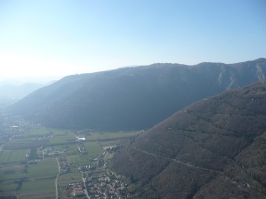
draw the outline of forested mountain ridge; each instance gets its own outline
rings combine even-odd
[[[127,188],[135,198],[192,198],[196,199],[227,198],[266,198],[266,89],[266,80],[262,80],[247,87],[227,91],[217,96],[201,100],[183,109],[164,121],[156,125],[151,129],[143,133],[123,146],[116,154],[113,159],[112,167],[116,173],[126,176],[131,185]]]
[[[266,59],[262,58],[256,60],[233,64],[213,63],[202,63],[197,65],[191,66],[176,64],[154,64],[146,66],[133,67],[95,73],[68,76],[58,81],[51,85],[40,89],[34,92],[9,108],[13,113],[22,115],[26,118],[34,122],[38,122],[50,127],[71,128],[86,128],[104,130],[132,130],[147,129],[171,115],[186,106],[200,99],[215,95],[231,88],[241,87],[257,81],[265,77],[266,71]]]

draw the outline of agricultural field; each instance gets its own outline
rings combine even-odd
[[[28,177],[33,179],[50,178],[55,178],[58,172],[58,167],[57,162],[55,158],[51,158],[53,159],[44,159],[40,161],[36,164],[29,164],[28,167]]]
[[[0,151],[0,164],[3,163],[3,164],[10,163],[17,163],[25,160],[26,153],[27,154],[28,154],[30,150],[28,149],[23,149],[19,150],[6,150]]]
[[[72,168],[79,166],[82,166],[91,165],[95,162],[90,159],[92,159],[96,158],[98,154],[94,154],[92,155],[83,155],[71,156],[67,157],[67,160],[70,164]]]
[[[46,134],[50,133],[49,129],[43,128],[39,128],[41,129],[35,129],[24,133],[24,136],[33,137],[38,137],[48,135]]]
[[[23,165],[9,166],[11,165],[0,168],[0,198],[6,196],[15,195],[16,191],[20,188],[21,184],[22,183],[20,183],[22,179],[26,179],[27,177],[26,171],[25,169],[25,165]]]
[[[6,192],[10,192],[14,195],[15,194],[19,196],[19,198],[38,198],[37,196],[39,193],[39,197],[42,198],[41,195],[42,192],[46,194],[49,199],[49,197],[54,198],[55,196],[55,178],[58,173],[58,167],[57,162],[55,158],[51,159],[45,159],[40,161],[35,164],[28,164],[13,166],[7,166],[0,169],[0,188],[4,193],[0,192],[0,197],[5,195]]]
[[[98,154],[103,152],[103,148],[101,147],[99,143],[93,142],[84,142],[83,144],[85,148],[89,155],[90,154]]]
[[[53,179],[43,179],[41,180],[32,180],[23,182],[21,187],[18,192],[18,197],[23,199],[38,198],[43,198],[44,194],[45,196],[45,198],[55,198],[55,180]]]
[[[82,181],[82,180],[81,176],[82,177],[80,172],[76,171],[76,172],[67,173],[63,174],[60,174],[59,178],[58,176],[58,183],[62,185],[68,185],[70,183],[81,181]]]
[[[76,141],[76,137],[72,134],[69,134],[65,135],[60,135],[54,136],[50,138],[48,143],[46,144],[51,145],[62,144],[66,144],[70,142],[71,144],[71,142],[75,142]]]
[[[6,163],[8,161],[10,154],[12,151],[10,150],[6,150],[4,151],[0,151],[0,163]]]
[[[24,137],[22,138],[14,138],[9,141],[9,142],[4,145],[3,149],[6,150],[11,150],[22,149],[34,147],[38,147],[43,145],[46,144],[47,141],[45,139],[39,140],[36,139],[38,138],[32,138]]]
[[[17,138],[12,138],[6,145],[5,143],[4,149],[16,149],[17,146],[25,146],[25,147],[32,144],[34,141],[34,139],[33,138],[25,137],[15,137]]]
[[[86,140],[96,140],[101,141],[99,140],[113,139],[117,139],[126,138],[138,135],[138,132],[123,132],[125,133],[119,132],[92,132],[94,133],[89,133],[89,135],[86,135]]]
[[[66,189],[70,183],[82,181],[81,171],[80,168],[88,168],[97,165],[99,156],[104,151],[102,146],[115,143],[121,139],[129,138],[138,134],[134,132],[126,133],[92,132],[87,132],[82,135],[69,130],[52,129],[44,128],[40,128],[17,134],[10,139],[0,150],[0,198],[5,197],[17,196],[19,198],[42,198],[45,193],[45,198],[55,198],[55,180],[58,173],[58,159],[60,166],[60,174],[58,177],[58,194],[64,196],[66,195]],[[76,139],[77,136],[85,136],[86,140],[77,142]],[[101,140],[106,143],[101,144]]]
[[[0,181],[13,180],[17,180],[21,178],[27,177],[25,166],[27,165],[21,165],[9,166],[11,165],[4,167],[0,168]]]
[[[27,132],[23,135],[28,136],[43,136],[51,133],[51,134],[55,136],[56,135],[64,135],[70,132],[71,131],[66,130],[47,128],[38,128],[40,129],[35,129]]]
[[[33,141],[35,139],[31,137],[14,137],[16,138],[12,138],[9,142],[9,144],[13,144],[14,142],[14,144],[21,143],[29,143]]]
[[[70,130],[62,129],[58,129],[48,128],[47,130],[53,134],[54,135],[60,136],[61,135],[65,135],[72,134],[74,133]]]
[[[71,144],[59,145],[55,145],[54,148],[55,151],[62,151],[67,150],[68,151],[73,150],[77,150],[78,148],[77,142],[76,144]]]
[[[13,181],[11,180],[7,180],[5,181],[1,181],[0,184],[0,199],[2,195],[3,196],[1,193],[2,192],[15,192],[18,188],[19,185]]]

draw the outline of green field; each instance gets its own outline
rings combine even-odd
[[[25,173],[20,172],[16,173],[10,174],[5,174],[1,175],[0,179],[3,180],[17,180],[22,178],[26,178],[27,176],[27,174]]]
[[[15,143],[15,144],[18,143],[28,143],[33,141],[35,139],[31,137],[18,137],[11,139],[9,142],[10,144]]]
[[[0,181],[11,180],[13,180],[27,177],[27,175],[25,171],[25,165],[18,165],[14,166],[7,166],[0,169]]]
[[[49,145],[58,144],[67,144],[69,142],[74,142],[76,141],[76,137],[74,135],[68,134],[70,135],[63,135],[55,136],[51,138],[50,138],[48,143]]]
[[[41,129],[36,129],[29,131],[24,134],[27,136],[34,136],[38,135],[41,136],[45,135],[49,133],[52,133],[54,135],[64,135],[69,133],[71,131],[61,129],[45,128],[39,128]]]
[[[25,159],[25,155],[29,153],[31,151],[28,149],[22,149],[18,150],[12,150],[11,155],[12,156],[10,156],[8,161],[11,162],[15,162],[24,161]]]
[[[139,133],[133,132],[120,133],[114,132],[93,132],[95,133],[90,133],[90,135],[87,135],[86,138],[88,140],[100,140],[111,139],[126,138],[134,136],[138,134]]]
[[[53,129],[43,128],[29,131],[25,133],[20,137],[16,137],[12,139],[4,145],[4,150],[0,151],[0,178],[0,199],[6,193],[12,193],[23,199],[44,198],[55,198],[55,179],[58,173],[58,164],[55,157],[66,157],[67,161],[70,165],[70,173],[61,173],[58,179],[58,184],[61,186],[66,186],[70,183],[82,181],[81,175],[76,166],[91,166],[97,162],[93,159],[103,152],[103,149],[99,142],[102,140],[108,140],[132,137],[138,134],[134,132],[126,133],[103,132],[85,133],[86,139],[81,145],[83,144],[88,154],[82,156],[78,150],[79,143],[76,140],[76,134],[69,130]],[[44,150],[45,158],[40,160],[35,164],[27,164],[23,163],[26,154],[34,153],[35,155],[32,159],[34,160],[41,151]],[[36,138],[45,138],[41,140]],[[49,139],[47,136],[49,133]]]
[[[13,163],[23,161],[25,160],[25,155],[29,153],[30,150],[28,149],[21,149],[19,150],[6,150],[0,151],[0,163]]]
[[[54,150],[56,151],[71,150],[78,150],[78,144],[76,143],[77,144],[72,144],[58,145],[54,146]]]
[[[71,134],[73,133],[69,130],[63,129],[58,129],[57,129],[50,128],[46,130],[50,130],[48,131],[54,134],[52,135],[66,135]]]
[[[75,182],[82,181],[81,174],[81,173],[77,171],[75,172],[68,173],[64,174],[61,174],[58,179],[58,183],[61,184],[67,184]]]
[[[45,159],[40,161],[36,164],[32,164],[26,165],[26,164],[14,166],[7,166],[0,169],[0,190],[5,191],[3,192],[10,191],[16,192],[18,188],[19,198],[42,198],[42,192],[50,198],[55,198],[55,178],[58,173],[58,166],[57,162],[55,158]],[[22,181],[20,180],[25,179]]]
[[[36,129],[29,131],[24,134],[26,136],[31,136],[29,137],[36,136],[43,136],[49,133],[50,131],[48,129],[44,128],[40,129]]]
[[[85,148],[89,155],[90,154],[98,154],[103,152],[103,148],[101,147],[99,143],[93,142],[85,142],[83,143]]]
[[[69,164],[71,164],[72,167],[79,166],[86,166],[91,165],[95,162],[88,159],[95,158],[97,157],[97,154],[92,154],[94,155],[87,155],[75,156],[71,156],[67,157],[67,160]]]
[[[13,192],[17,190],[18,186],[18,183],[14,183],[14,181],[3,181],[1,182],[0,183],[0,195],[1,197],[1,192],[8,192],[13,191]]]
[[[58,167],[57,162],[55,158],[51,159],[45,159],[40,161],[36,164],[32,164],[28,165],[28,177],[35,179],[46,178],[51,178],[49,177],[55,178],[58,172]]]
[[[19,195],[19,198],[25,199],[32,198],[44,198],[45,195],[45,198],[55,198],[55,180],[53,179],[44,179],[42,180],[36,180],[23,182],[21,189],[18,191]]]
[[[0,163],[4,163],[8,162],[9,157],[12,151],[10,150],[3,150],[5,151],[0,151]]]
[[[6,144],[4,145],[4,149],[9,150],[22,149],[34,147],[38,147],[44,145],[46,142],[46,140],[37,140],[34,138],[15,138],[13,139]]]

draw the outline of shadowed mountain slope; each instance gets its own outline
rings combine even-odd
[[[87,128],[105,130],[129,130],[146,129],[151,127],[186,106],[200,99],[210,96],[218,94],[230,88],[241,87],[257,81],[265,77],[266,71],[266,59],[262,58],[257,60],[234,64],[210,63],[202,63],[194,66],[190,66],[175,64],[153,64],[149,66],[144,66],[120,69],[109,71],[87,74],[68,76],[51,85],[40,89],[29,95],[9,108],[13,113],[23,115],[25,118],[35,122],[40,122],[49,127],[72,128]]]
[[[220,95],[204,99],[195,103],[176,113],[169,118],[143,133],[133,140],[123,146],[115,155],[113,159],[112,166],[116,173],[126,176],[131,183],[128,189],[135,197],[142,198],[192,198],[196,199],[231,198],[266,198],[266,80],[262,80],[247,87],[227,91]]]

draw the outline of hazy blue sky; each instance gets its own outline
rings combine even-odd
[[[99,71],[134,65],[146,65],[161,62],[179,63],[191,65],[206,61],[232,63],[266,57],[266,0],[146,0],[42,0],[0,0],[0,61],[1,71],[0,76],[64,75]]]

